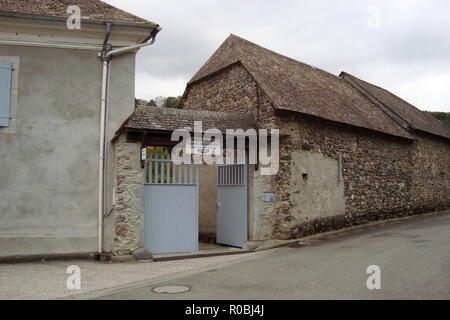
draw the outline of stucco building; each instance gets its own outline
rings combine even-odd
[[[150,45],[159,29],[157,24],[137,17],[97,0],[81,0],[74,3],[79,7],[81,16],[80,29],[68,29],[67,18],[75,12],[66,10],[73,1],[35,0],[25,1],[1,0],[0,5],[0,172],[0,256],[64,254],[71,253],[92,253],[111,250],[113,224],[107,216],[112,206],[114,161],[110,141],[119,127],[134,109],[135,89],[135,57],[140,45]],[[136,46],[127,51],[107,56],[112,50]],[[102,131],[106,143],[102,145]]]

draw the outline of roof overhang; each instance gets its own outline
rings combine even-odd
[[[234,114],[223,112],[218,112],[202,110],[176,109],[161,107],[154,107],[148,106],[146,107],[138,107],[121,126],[116,133],[112,141],[116,140],[122,132],[139,132],[147,134],[172,134],[173,130],[181,129],[186,130],[192,133],[199,130],[203,133],[210,129],[218,129],[222,134],[226,134],[226,130],[238,130],[238,136],[241,128],[245,136],[247,129],[258,129],[257,123],[252,114]],[[194,128],[195,121],[202,121],[202,128]]]
[[[65,17],[43,16],[0,11],[0,44],[32,46],[76,49],[97,50],[101,50],[105,36],[105,26],[109,21],[99,21],[88,19],[81,19],[81,30],[68,30]],[[123,22],[110,22],[112,26],[110,38],[110,42],[113,47],[124,47],[144,42],[154,28],[159,26],[151,23],[150,24]]]

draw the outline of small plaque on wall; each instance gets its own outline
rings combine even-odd
[[[274,202],[275,196],[274,192],[264,192],[264,202]]]

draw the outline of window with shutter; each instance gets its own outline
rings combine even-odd
[[[12,63],[7,61],[0,61],[0,127],[8,127],[10,115],[11,88],[12,67]]]

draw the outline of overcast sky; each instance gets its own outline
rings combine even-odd
[[[183,94],[187,82],[221,44],[231,32],[267,48],[338,75],[341,71],[345,71],[372,83],[388,89],[422,110],[450,111],[450,1],[391,0],[383,1],[349,0],[317,0],[313,1],[297,0],[189,0],[105,0],[110,4],[159,24],[163,28],[153,46],[139,50],[136,69],[136,97],[148,100],[157,96],[174,96]]]

